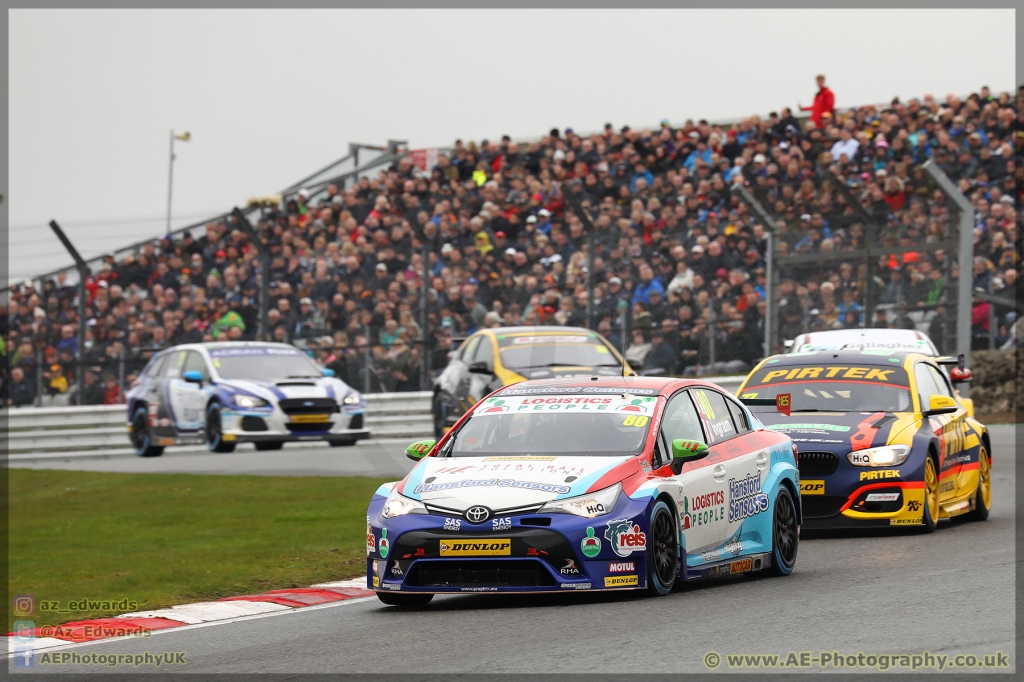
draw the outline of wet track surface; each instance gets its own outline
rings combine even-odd
[[[725,661],[726,654],[786,654],[790,652],[893,653],[988,654],[1000,651],[1010,654],[1010,672],[1015,668],[1014,427],[993,426],[993,512],[986,523],[943,522],[933,535],[910,531],[859,533],[802,539],[795,573],[785,578],[738,578],[688,586],[662,599],[626,593],[499,597],[473,595],[438,597],[423,611],[404,611],[382,605],[375,597],[236,622],[158,632],[149,638],[79,645],[65,651],[112,653],[185,651],[187,665],[161,668],[159,672],[254,673],[400,673],[591,672],[595,673],[706,672],[705,655],[714,651],[722,657],[718,672],[738,671]],[[35,672],[111,672],[103,666],[36,666]],[[114,668],[137,675],[157,668]]]

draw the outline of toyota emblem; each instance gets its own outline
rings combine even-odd
[[[477,524],[485,522],[492,514],[491,510],[482,506],[472,506],[465,513],[466,518],[470,523]]]

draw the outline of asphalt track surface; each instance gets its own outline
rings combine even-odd
[[[1015,671],[1014,427],[993,426],[993,511],[986,523],[943,522],[933,535],[901,531],[802,539],[795,573],[785,578],[738,578],[691,585],[660,599],[630,593],[492,597],[474,595],[438,597],[422,612],[385,607],[374,597],[217,624],[193,626],[153,633],[152,637],[73,645],[65,650],[103,653],[186,652],[187,665],[159,668],[159,672],[217,673],[412,673],[422,679],[437,679],[441,673],[654,673],[709,672],[703,660],[710,651],[722,656],[717,672],[730,672],[726,654],[787,654],[791,652],[886,653],[983,654],[1001,651],[1010,655],[1010,672]],[[156,668],[36,666],[32,672],[158,672]],[[89,679],[82,674],[62,679]]]

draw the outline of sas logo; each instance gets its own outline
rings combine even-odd
[[[880,470],[876,471],[861,471],[859,479],[861,481],[869,480],[892,479],[896,479],[900,478],[900,474],[899,470]]]
[[[510,529],[512,525],[510,517],[492,518],[492,531],[506,530]]]
[[[800,483],[800,489],[801,495],[825,495],[825,484],[824,480],[802,480]]]
[[[439,547],[439,553],[441,557],[450,556],[511,556],[511,539],[501,539],[489,541],[469,541],[450,539],[441,539]]]
[[[613,573],[624,573],[633,572],[636,570],[635,566],[635,562],[613,562],[608,564],[608,572]]]
[[[461,519],[450,518],[446,518],[444,521],[443,530],[448,531],[461,531]]]
[[[748,558],[743,560],[731,562],[729,565],[729,573],[734,574],[748,572],[752,570],[752,560]]]
[[[611,587],[617,587],[638,586],[638,575],[617,576],[606,576],[604,579],[604,585],[606,588]]]
[[[646,535],[641,531],[639,526],[629,519],[621,519],[608,522],[604,537],[610,541],[613,550],[618,556],[627,557],[635,551],[646,551]]]

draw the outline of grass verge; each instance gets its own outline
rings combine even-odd
[[[137,601],[137,610],[311,584],[362,575],[365,564],[365,511],[372,493],[385,479],[330,477],[209,476],[178,474],[128,474],[49,470],[10,469],[9,473],[9,594],[30,594],[36,598],[35,620],[38,626],[119,613],[124,609],[65,612],[42,611],[42,601],[58,602],[63,609],[69,602],[84,599]],[[11,602],[7,603],[7,632],[14,618]]]

